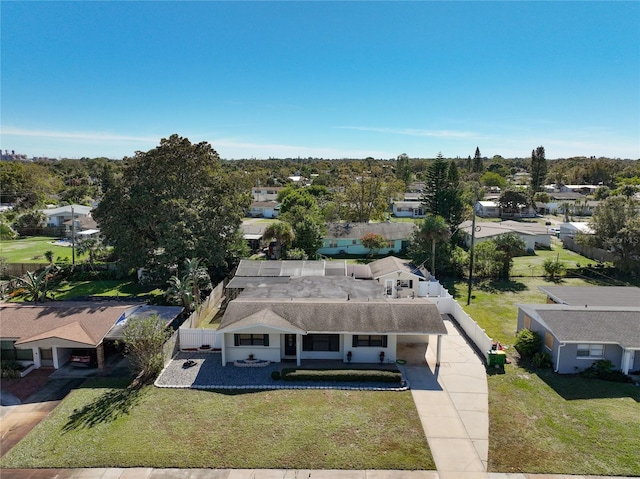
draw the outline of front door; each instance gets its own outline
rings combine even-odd
[[[296,356],[296,335],[294,334],[285,334],[285,347],[284,352],[285,356]]]

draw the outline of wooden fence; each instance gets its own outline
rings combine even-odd
[[[570,237],[567,237],[562,240],[565,248],[578,253],[593,260],[603,262],[613,262],[617,259],[615,255],[605,250],[580,244]]]

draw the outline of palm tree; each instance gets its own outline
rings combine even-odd
[[[426,240],[431,241],[431,275],[435,277],[435,259],[436,243],[439,241],[445,241],[449,239],[451,235],[450,229],[445,220],[442,216],[429,214],[424,219],[421,226],[419,234]]]
[[[15,281],[15,286],[11,294],[12,297],[25,297],[26,300],[35,302],[51,300],[55,299],[53,295],[56,276],[59,268],[51,263],[42,271],[37,275],[33,272],[27,272],[24,277],[15,277],[11,278]]]
[[[194,258],[192,259],[186,259],[184,263],[185,267],[185,272],[181,279],[176,275],[170,277],[168,281],[169,286],[164,296],[171,302],[181,304],[186,310],[190,312],[196,309],[201,303],[201,290],[211,289],[211,279],[205,267],[200,265],[200,258]]]
[[[275,259],[280,258],[295,239],[295,234],[290,224],[283,222],[278,222],[276,223],[272,223],[268,225],[263,234],[263,238],[267,240],[275,240],[276,244],[275,251]]]
[[[89,254],[89,264],[93,264],[99,255],[104,251],[104,247],[101,241],[97,238],[87,238],[78,243],[75,247],[76,253],[80,256],[85,254]]]
[[[169,287],[165,292],[165,296],[169,302],[181,304],[189,313],[195,309],[194,304],[195,303],[193,293],[193,284],[189,276],[184,277],[181,279],[174,275],[170,277],[168,281]]]

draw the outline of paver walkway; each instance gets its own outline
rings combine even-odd
[[[436,368],[436,349],[437,337],[431,336],[426,356],[428,365],[403,365],[404,372],[411,385],[411,390],[440,478],[468,477],[465,473],[477,473],[473,477],[488,478],[486,471],[488,459],[488,388],[484,364],[471,348],[452,322],[445,320],[448,335],[442,337],[441,360],[440,366]]]

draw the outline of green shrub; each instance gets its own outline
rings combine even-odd
[[[542,338],[538,332],[527,329],[522,329],[517,335],[515,347],[522,357],[533,357],[534,354],[540,351],[542,344]]]
[[[551,356],[548,352],[544,351],[540,351],[535,353],[534,354],[532,360],[534,364],[537,368],[546,369],[551,368],[553,365]]]
[[[594,362],[591,366],[580,373],[581,376],[589,378],[593,378],[615,382],[632,382],[631,378],[615,368],[614,364],[610,360],[602,359]]]
[[[277,380],[281,379],[281,375],[279,371],[272,371],[271,373],[271,377],[273,380]]]
[[[353,370],[347,369],[343,370],[329,369],[304,369],[286,368],[282,370],[282,379],[290,381],[321,381],[344,382],[373,382],[400,383],[402,379],[402,375],[400,371],[396,370]]]
[[[543,266],[544,272],[544,276],[552,279],[560,277],[565,273],[566,267],[563,262],[550,258],[548,258],[544,261]]]
[[[12,378],[19,378],[21,373],[19,372],[23,370],[23,366],[18,362],[14,360],[5,360],[0,362],[0,377],[11,379]]]

